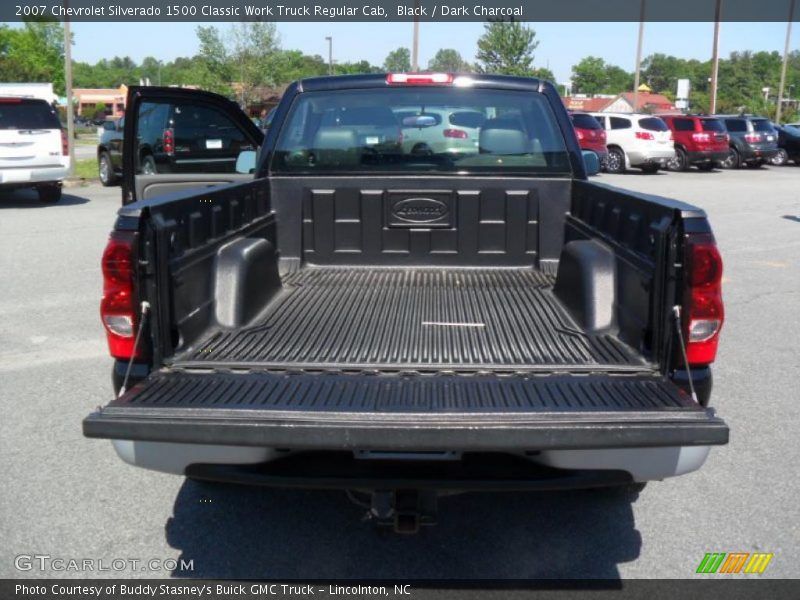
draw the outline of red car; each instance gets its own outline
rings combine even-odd
[[[598,156],[602,167],[605,167],[608,155],[606,143],[606,133],[604,129],[597,119],[588,113],[570,112],[570,116],[581,149],[595,152]]]
[[[711,170],[728,157],[729,137],[724,123],[719,119],[713,117],[690,115],[659,115],[667,124],[672,132],[675,145],[676,155],[668,164],[669,169],[675,171],[685,171],[693,164],[702,170]]]

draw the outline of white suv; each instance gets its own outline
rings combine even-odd
[[[62,182],[68,173],[69,161],[66,132],[63,130],[56,111],[44,100],[18,97],[0,97],[0,189],[7,189],[17,187],[36,187],[41,200],[45,202],[58,202],[61,197]]]
[[[627,168],[636,167],[647,173],[655,173],[675,156],[673,137],[669,128],[663,120],[653,115],[632,113],[592,113],[598,120],[607,132],[608,156],[606,170],[612,173],[623,173]]]

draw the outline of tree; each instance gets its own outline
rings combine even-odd
[[[64,71],[64,32],[60,23],[49,21],[26,21],[21,29],[13,29],[4,25],[0,27],[0,80],[23,82],[53,82],[55,94],[63,94],[65,90]]]
[[[196,31],[200,47],[195,61],[193,61],[190,77],[194,80],[194,84],[204,89],[224,94],[230,94],[232,78],[232,61],[223,43],[218,29],[214,26],[197,26]]]
[[[436,72],[466,72],[470,71],[470,65],[465,61],[456,49],[440,49],[428,63],[428,70]]]
[[[485,29],[484,33],[477,42],[478,47],[477,58],[479,71],[483,73],[503,74],[525,76],[531,74],[534,57],[534,52],[539,42],[535,40],[536,32],[527,26],[515,21],[506,22],[496,21],[484,24]]]
[[[633,76],[618,66],[607,64],[602,58],[590,56],[583,59],[572,68],[572,82],[574,92],[586,94],[615,94],[630,90],[633,85]]]
[[[400,47],[395,50],[390,52],[385,59],[383,67],[386,72],[407,72],[411,70],[410,57],[410,51],[404,47]]]
[[[541,67],[543,68],[537,68],[532,70],[531,75],[532,76],[546,81],[555,82],[556,78],[554,73],[550,69]]]

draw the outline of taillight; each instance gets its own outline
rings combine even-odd
[[[700,143],[707,143],[711,141],[711,136],[707,133],[692,133],[691,136],[694,141]]]
[[[606,141],[607,137],[605,130],[598,130],[598,137],[604,142]]]
[[[450,138],[461,139],[467,139],[468,135],[466,131],[458,129],[444,129],[443,132],[444,137]]]
[[[175,150],[174,137],[174,131],[172,128],[164,129],[163,136],[163,144],[164,152],[169,155],[173,155]]]
[[[685,276],[686,286],[684,297],[685,316],[684,327],[687,360],[691,366],[700,366],[710,364],[715,360],[720,332],[724,319],[724,309],[721,291],[721,283],[723,267],[722,260],[713,236],[709,234],[691,234],[686,236]]]
[[[137,302],[135,286],[135,270],[136,260],[135,253],[137,233],[127,231],[114,231],[111,235],[102,257],[103,289],[103,297],[101,303],[101,316],[106,332],[110,353],[115,359],[130,359],[134,354],[134,347],[137,322],[136,311]],[[142,352],[137,352],[136,356],[141,356]]]
[[[762,139],[760,134],[745,134],[744,138],[746,142],[751,143],[756,143],[761,142]]]
[[[584,132],[579,129],[576,129],[575,131],[577,138],[579,141],[583,141],[585,138]]]
[[[68,138],[66,130],[62,129],[61,132],[62,154],[62,156],[69,156],[69,147]]]
[[[635,134],[636,139],[649,140],[653,140],[655,139],[653,134],[648,132],[639,131],[635,132]]]
[[[403,84],[416,85],[452,84],[454,80],[453,74],[447,73],[389,73],[386,78],[386,83],[392,85]]]

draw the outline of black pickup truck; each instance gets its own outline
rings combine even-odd
[[[84,419],[85,436],[111,439],[120,458],[131,464],[205,480],[372,491],[373,514],[407,531],[425,520],[434,490],[543,489],[634,485],[699,469],[712,446],[728,442],[728,428],[709,406],[712,364],[723,319],[720,257],[704,211],[681,202],[622,190],[586,180],[597,163],[581,153],[569,117],[552,85],[536,79],[480,75],[392,74],[307,79],[288,87],[266,136],[231,101],[209,93],[185,89],[130,88],[125,130],[123,204],[103,258],[104,290],[101,312],[114,362],[115,399]],[[143,167],[137,142],[141,119],[153,114],[202,116],[207,126],[183,131],[169,119],[153,144],[164,157]],[[462,130],[448,122],[448,113],[481,113]]]

